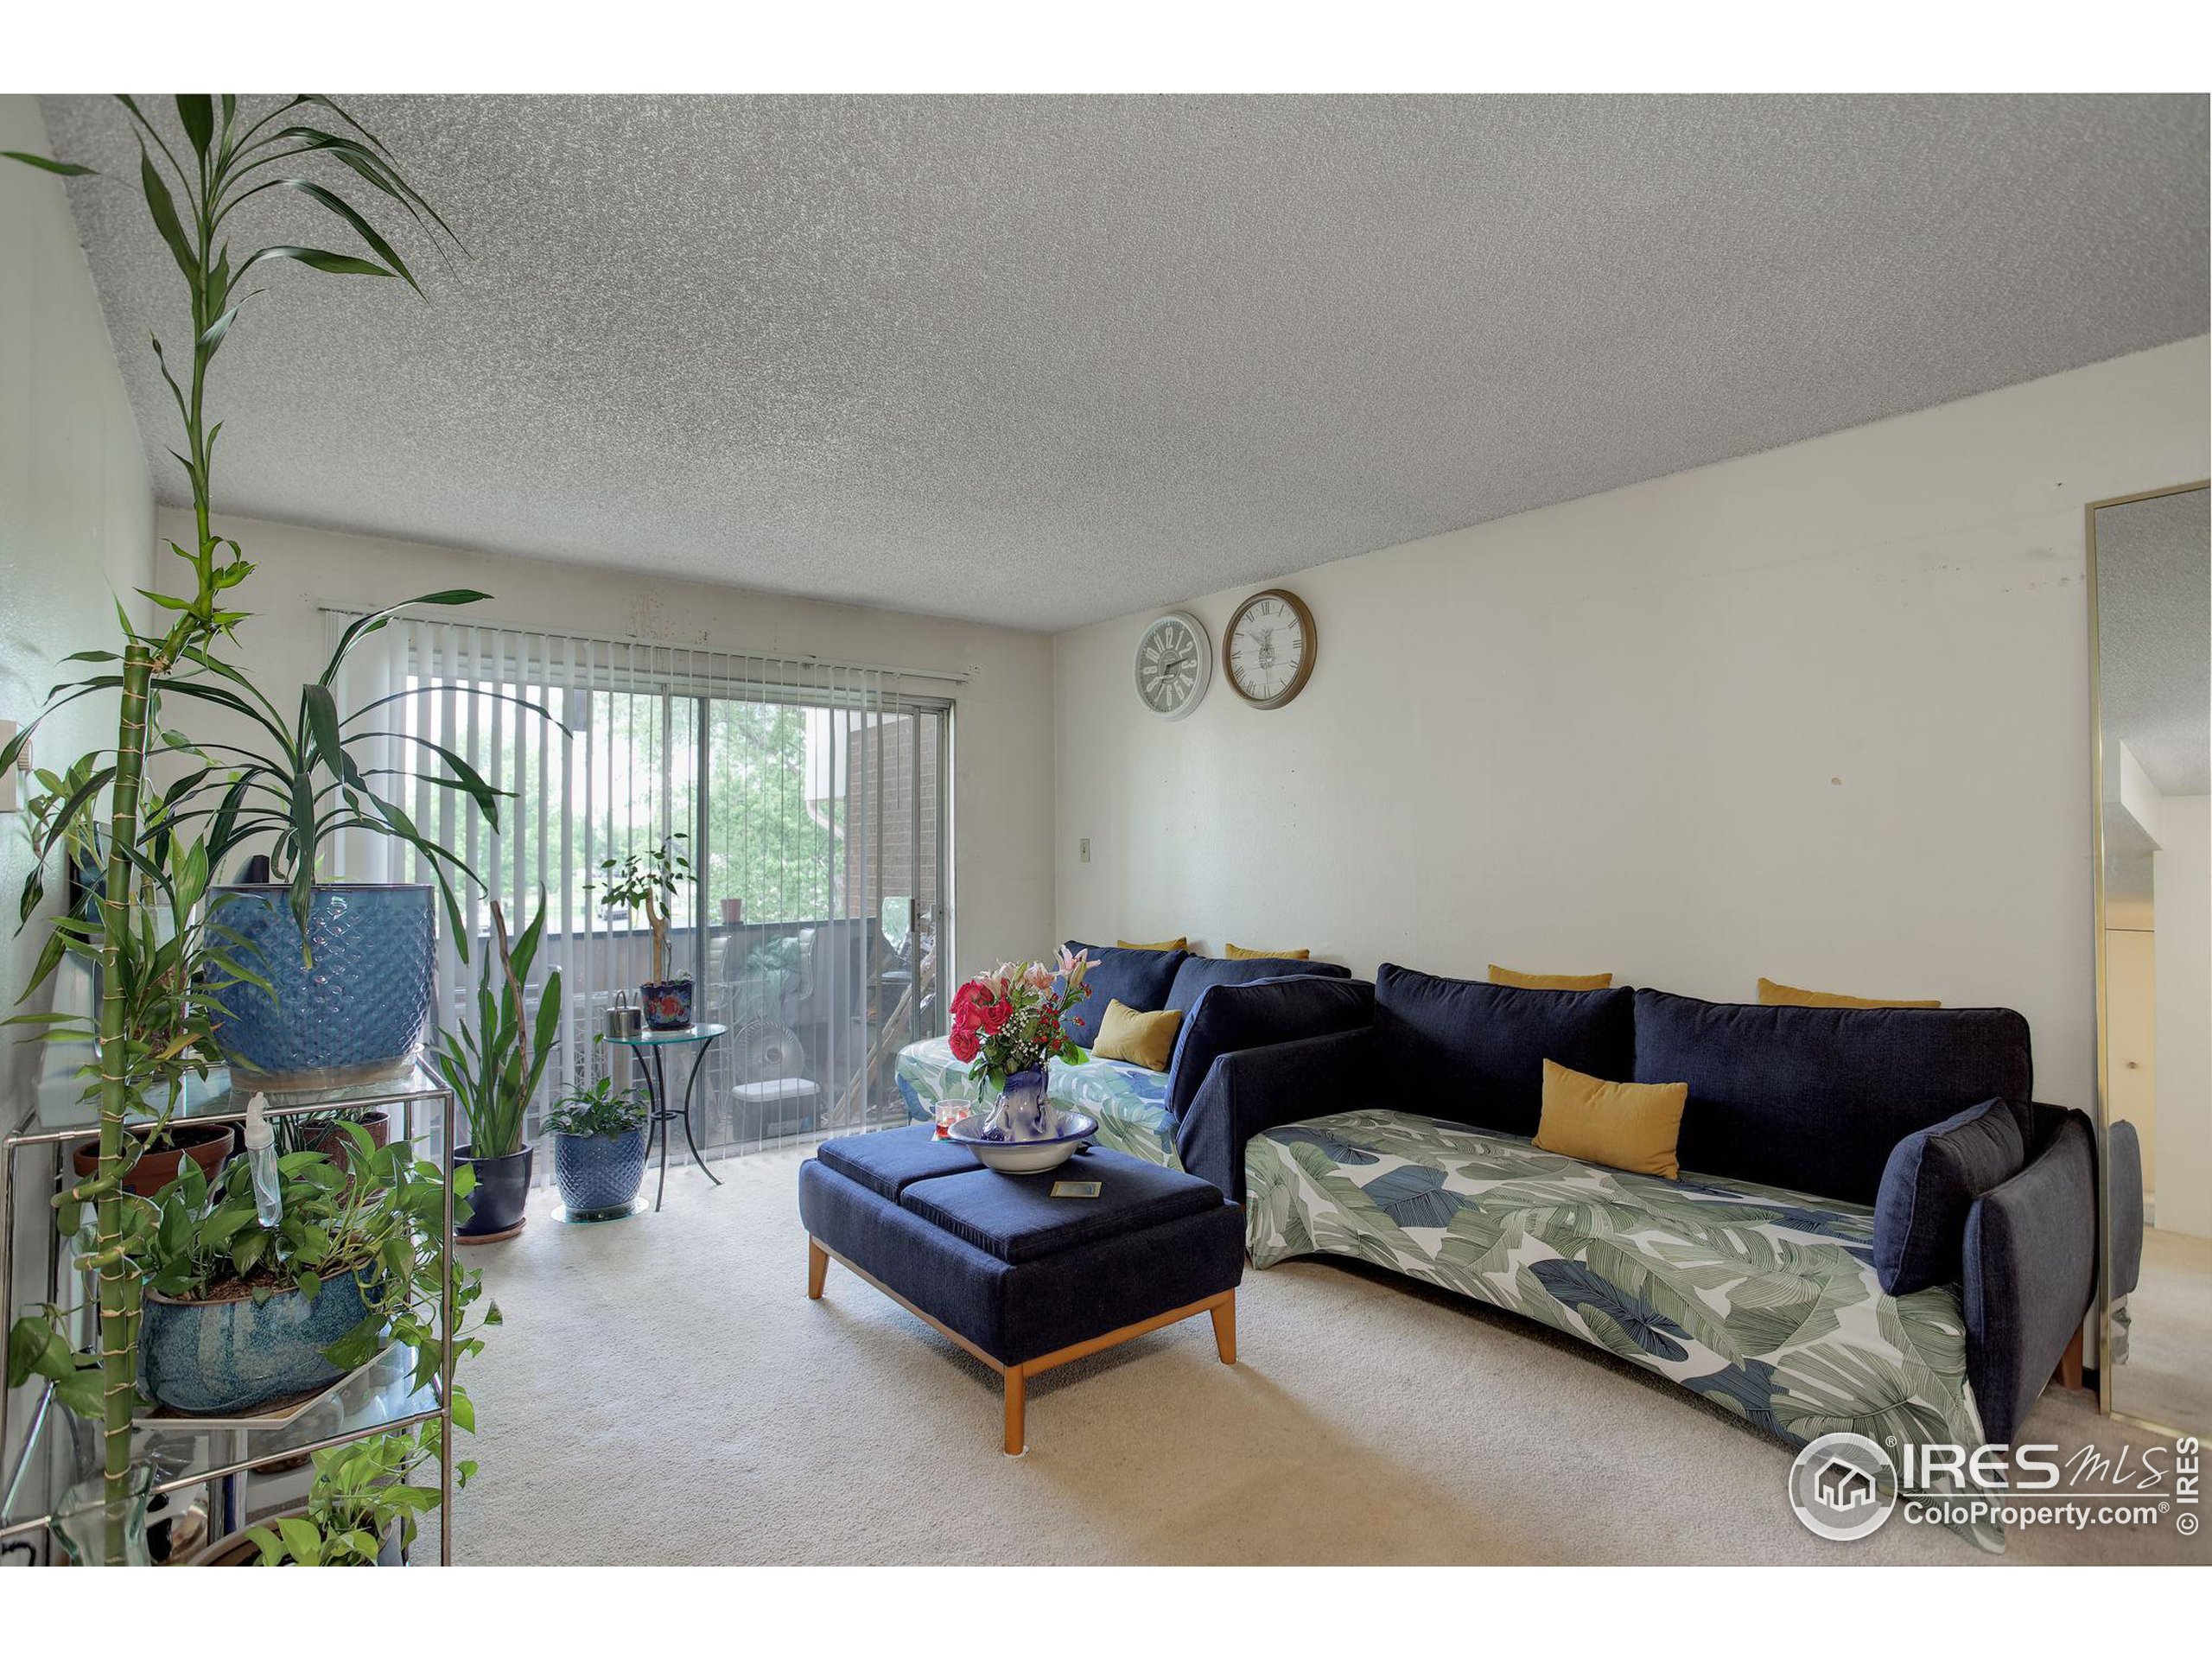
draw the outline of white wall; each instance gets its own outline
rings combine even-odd
[[[60,674],[57,659],[73,651],[115,644],[114,594],[125,595],[134,614],[152,537],[153,502],[143,452],[60,179],[0,159],[0,718],[28,722]],[[58,868],[49,869],[49,897],[43,911],[20,931],[14,931],[16,896],[29,864],[21,812],[0,816],[0,1012],[12,1012],[44,939],[63,884]],[[56,766],[114,741],[114,700],[93,696],[63,711],[34,739],[34,760]],[[0,1032],[0,1128],[11,1128],[30,1111],[38,1050]],[[41,1205],[24,1205],[14,1241],[17,1297],[41,1296],[48,1218]],[[47,154],[47,138],[33,99],[0,96],[0,149]],[[16,1173],[35,1191],[49,1167],[25,1157]]]
[[[1712,998],[1748,1000],[1759,974],[1820,988],[2018,1007],[2033,1024],[2040,1093],[2088,1106],[2094,1061],[2083,503],[2206,475],[2208,343],[2202,339],[1305,572],[1287,579],[1314,611],[1321,645],[1312,683],[1286,709],[1255,713],[1220,681],[1190,719],[1162,723],[1138,705],[1128,662],[1148,613],[1066,633],[1056,640],[1058,932],[1308,947],[1365,972],[1384,959],[1475,976],[1491,960],[1532,970],[1595,971]],[[1216,642],[1243,588],[1194,601]]]
[[[628,575],[619,568],[620,550],[609,550],[615,569],[534,561],[219,516],[215,529],[237,539],[257,569],[238,593],[255,619],[240,628],[240,658],[283,707],[291,708],[297,684],[318,673],[327,652],[321,606],[373,607],[442,588],[474,587],[494,596],[466,614],[512,627],[924,669],[975,672],[966,685],[915,678],[906,689],[955,701],[954,927],[957,970],[964,976],[1002,957],[1042,950],[1052,931],[1051,640],[1039,634],[751,593],[732,588]],[[189,514],[163,508],[160,529],[188,540]]]
[[[2162,1229],[2202,1236],[2212,1235],[2212,798],[2165,797],[2160,812],[2161,849],[2154,855],[2156,982],[2157,1159],[2152,1180],[2157,1197],[2156,1224]]]

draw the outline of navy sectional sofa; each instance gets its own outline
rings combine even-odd
[[[1866,1010],[1722,1005],[1652,990],[1535,991],[1449,980],[1386,963],[1377,974],[1370,1024],[1216,1053],[1179,1118],[1180,1161],[1248,1206],[1248,1244],[1256,1266],[1314,1251],[1357,1255],[1538,1319],[1650,1368],[1796,1442],[1840,1427],[2006,1444],[2080,1331],[2095,1281],[2096,1192],[2092,1126],[2081,1112],[2032,1103],[2029,1027],[2010,1009]],[[1677,1183],[1606,1169],[1534,1148],[1545,1058],[1616,1081],[1689,1084]],[[1885,1287],[1884,1249],[1891,1261],[1957,1264],[1948,1282]],[[2001,1124],[1977,1116],[1990,1101],[2003,1102]]]

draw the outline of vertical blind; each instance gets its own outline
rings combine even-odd
[[[435,1020],[447,1025],[472,1015],[477,976],[492,950],[491,901],[518,936],[545,896],[545,938],[525,991],[534,1005],[555,968],[563,976],[558,1046],[527,1120],[533,1135],[560,1094],[605,1074],[630,1084],[627,1050],[596,1040],[613,998],[650,977],[651,937],[644,917],[612,909],[601,897],[601,865],[682,836],[695,876],[677,890],[669,931],[672,973],[693,977],[695,1020],[729,1027],[710,1050],[676,1050],[668,1070],[671,1095],[692,1088],[694,1128],[710,1154],[904,1121],[891,1063],[900,1045],[944,1030],[939,969],[948,938],[949,703],[907,694],[890,672],[504,629],[460,621],[400,619],[366,638],[336,689],[341,712],[400,694],[361,723],[442,745],[507,796],[494,827],[391,743],[375,785],[477,874],[482,886],[459,893],[471,959],[464,964],[449,921],[442,926]],[[432,880],[429,862],[403,845],[359,836],[340,849],[340,880]]]

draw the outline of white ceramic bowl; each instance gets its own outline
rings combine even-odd
[[[1035,1173],[1054,1169],[1065,1162],[1097,1132],[1097,1120],[1082,1112],[1062,1110],[1064,1133],[1050,1139],[1017,1141],[990,1141],[978,1138],[988,1116],[979,1112],[950,1125],[947,1136],[970,1150],[984,1166],[1006,1173]]]

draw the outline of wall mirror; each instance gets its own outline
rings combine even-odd
[[[2208,537],[2208,488],[2202,483],[2091,505],[2088,515],[2097,798],[2096,920],[2103,1278],[2098,1386],[2103,1408],[2169,1432],[2212,1434],[2212,547]]]

